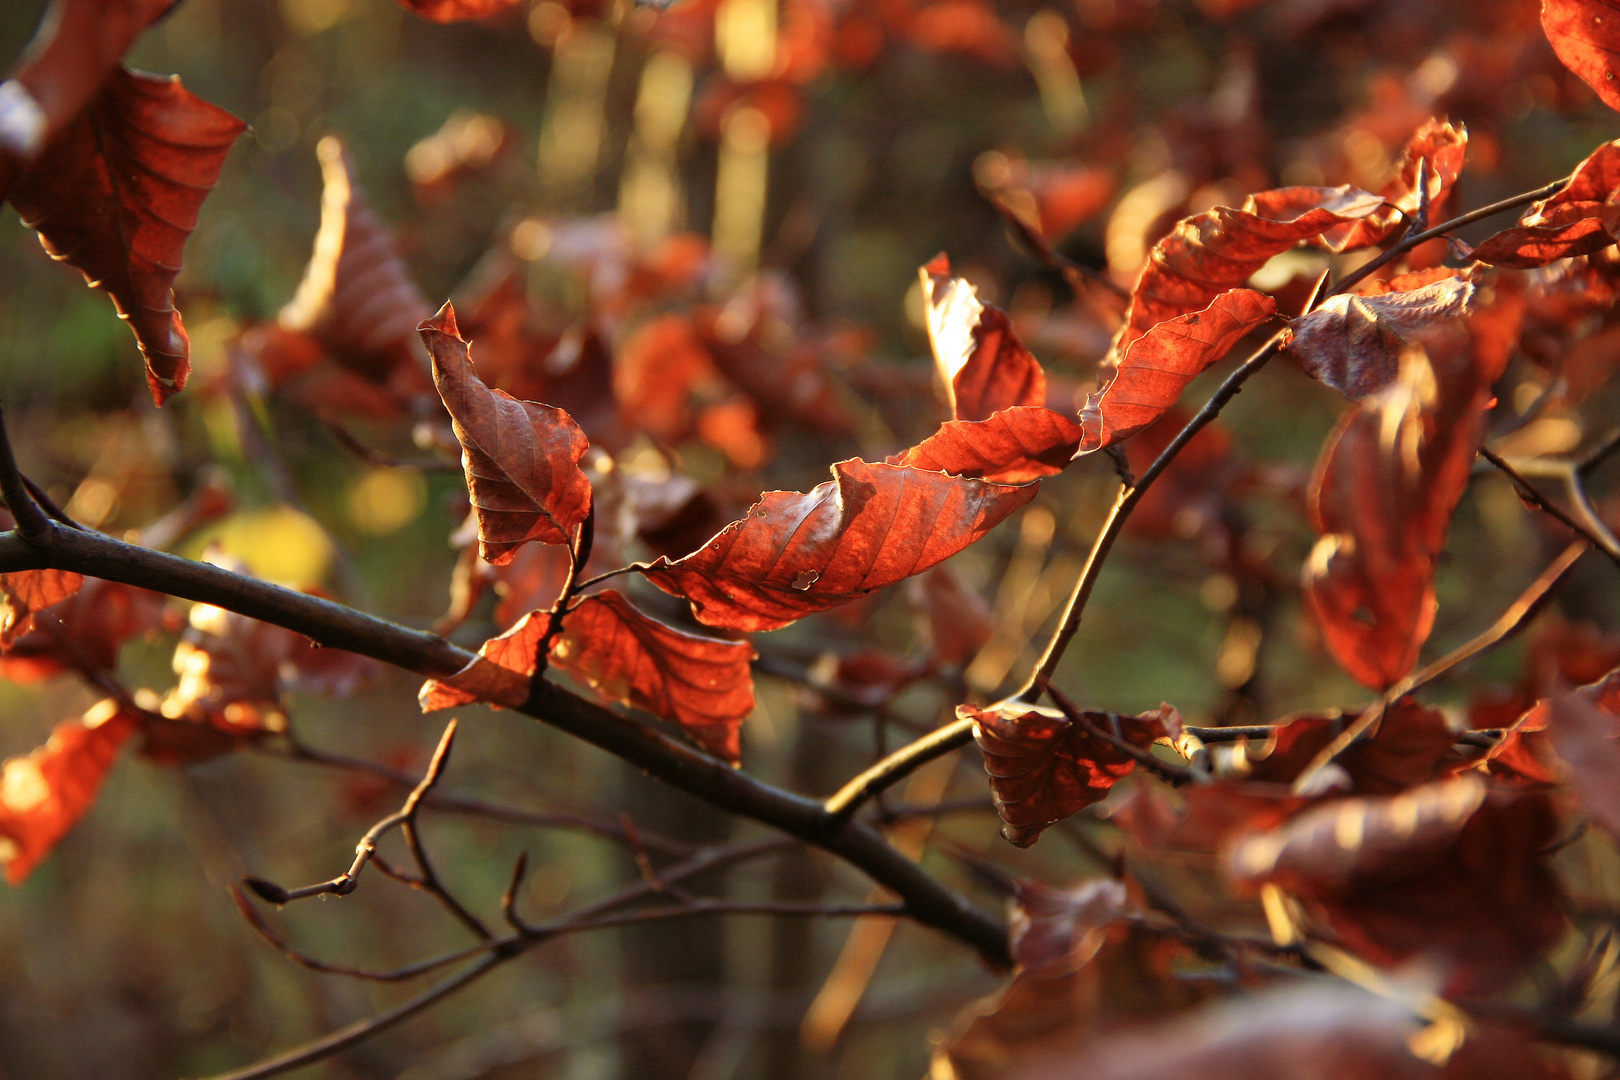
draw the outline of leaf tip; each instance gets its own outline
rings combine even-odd
[[[447,300],[439,310],[429,319],[419,325],[417,329],[421,334],[432,330],[462,341],[452,303]]]

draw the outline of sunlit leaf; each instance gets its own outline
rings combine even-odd
[[[1409,275],[1391,281],[1374,296],[1351,293],[1332,296],[1312,311],[1292,321],[1287,351],[1296,356],[1307,373],[1353,400],[1360,400],[1396,378],[1401,350],[1433,324],[1460,318],[1475,292],[1472,283],[1447,271],[1436,280],[1426,280],[1434,273]]]
[[[891,463],[919,469],[944,471],[956,476],[973,477],[999,483],[1019,484],[1056,474],[1068,465],[1081,441],[1081,428],[1062,414],[1041,406],[1016,406],[995,413],[981,421],[955,420],[944,422],[934,435],[892,459]]]
[[[1612,4],[1602,0],[1543,0],[1541,7],[1542,26],[1558,57],[1567,67],[1587,83],[1609,107],[1620,110],[1620,88],[1616,81],[1620,76],[1616,55],[1620,53],[1620,21]]]
[[[1005,312],[979,301],[975,287],[964,279],[951,277],[948,259],[942,254],[920,270],[927,328],[935,360],[955,420],[984,421],[999,411],[1020,406],[1044,406],[1046,398],[1046,376],[1040,364],[1020,343]]]
[[[1535,268],[1563,258],[1596,253],[1613,244],[1620,233],[1620,202],[1613,201],[1620,188],[1620,141],[1603,144],[1576,167],[1568,184],[1548,198],[1532,205],[1518,225],[1494,234],[1470,253],[1476,261],[1509,268]]]

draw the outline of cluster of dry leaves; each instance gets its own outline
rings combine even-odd
[[[634,253],[596,222],[555,228],[554,248],[596,284],[592,319],[552,335],[532,328],[517,264],[497,262],[473,301],[431,313],[335,139],[322,142],[322,224],[303,283],[276,320],[248,330],[234,347],[238,369],[330,414],[447,414],[471,504],[451,627],[493,583],[501,632],[462,673],[423,686],[422,707],[523,703],[550,670],[678,728],[734,766],[754,702],[751,633],[774,630],[925,573],[982,538],[1077,458],[1118,447],[1143,470],[1186,419],[1176,406],[1188,384],[1247,340],[1281,353],[1352,402],[1322,450],[1307,496],[1316,543],[1304,570],[1304,596],[1332,658],[1382,700],[1355,712],[1289,717],[1248,739],[1215,739],[1167,706],[1139,716],[1023,703],[966,704],[1007,840],[1025,847],[1135,774],[1127,797],[1107,804],[1143,862],[1216,867],[1224,899],[1259,896],[1269,924],[1252,941],[1216,922],[1219,904],[1169,917],[1150,873],[1131,871],[1066,890],[1020,881],[1014,888],[1014,982],[940,1047],[936,1076],[1286,1076],[1302,1054],[1324,1061],[1322,1076],[1565,1076],[1566,1065],[1532,1050],[1533,1023],[1460,1012],[1512,989],[1568,932],[1549,853],[1574,820],[1620,830],[1619,659],[1585,642],[1551,641],[1540,679],[1463,729],[1409,695],[1419,655],[1436,622],[1436,569],[1482,442],[1498,379],[1516,352],[1562,355],[1584,318],[1612,308],[1620,285],[1620,141],[1603,145],[1511,226],[1470,250],[1437,239],[1331,296],[1320,282],[1256,288],[1254,274],[1288,251],[1378,252],[1440,222],[1470,145],[1463,129],[1437,118],[1419,125],[1382,188],[1287,186],[1185,217],[1153,242],[1127,296],[1079,284],[1117,325],[1091,393],[1071,412],[1003,313],[939,257],[920,270],[926,327],[951,414],[932,435],[883,461],[843,460],[810,492],[769,491],[729,525],[715,497],[677,476],[655,482],[614,472],[610,462],[638,430],[670,443],[693,433],[745,466],[781,418],[828,429],[848,425],[819,358],[839,345],[805,330],[781,284],[760,278],[724,304],[696,304],[618,332],[630,313],[690,295],[710,256],[695,236]],[[170,291],[184,242],[242,124],[168,80],[123,69],[119,58],[169,0],[57,0],[44,35],[0,93],[0,189],[49,250],[107,292],[136,335],[158,405],[187,384],[189,343]],[[6,574],[2,672],[18,681],[72,673],[110,695],[31,755],[6,762],[0,786],[0,839],[10,881],[20,883],[86,810],[126,738],[163,763],[197,762],[284,727],[287,691],[353,692],[367,663],[214,607],[193,607],[173,660],[179,682],[162,697],[118,683],[117,651],[129,639],[178,625],[161,595],[50,570]],[[1013,48],[984,4],[948,0],[856,8],[790,2],[776,72],[724,92],[790,111],[781,91],[894,35],[999,61]],[[1093,174],[1020,165],[988,186],[1037,249],[1108,199]],[[1619,109],[1609,61],[1620,32],[1605,3],[1547,0],[1542,19],[1561,59]],[[1224,495],[1220,428],[1209,428],[1163,485],[1184,502]],[[634,574],[688,605],[695,628],[672,625],[599,578]],[[402,0],[428,18],[445,21],[499,14],[511,0]],[[1600,947],[1561,992],[1578,1002],[1615,961]],[[685,3],[667,14],[671,40],[713,20],[713,4]],[[1342,977],[1304,990],[1258,989],[1302,965]],[[1233,958],[1245,1007],[1219,1002],[1235,989],[1196,975]],[[973,653],[945,628],[937,636],[945,663]],[[626,565],[632,539],[658,556]]]

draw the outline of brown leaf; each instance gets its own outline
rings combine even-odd
[[[1417,182],[1419,162],[1427,164],[1425,171],[1430,225],[1442,220],[1445,200],[1462,169],[1466,155],[1467,135],[1465,129],[1431,118],[1415,132],[1408,142],[1394,176],[1379,192],[1386,205],[1369,218],[1325,231],[1323,244],[1333,251],[1344,251],[1383,243],[1421,208],[1422,201]]]
[[[1005,312],[978,300],[975,287],[962,278],[951,278],[949,260],[942,253],[920,270],[928,333],[937,367],[955,420],[983,421],[1002,410],[1020,406],[1044,406],[1046,401],[1046,376],[1039,362],[1020,343]]]
[[[756,654],[749,643],[698,636],[669,626],[642,613],[617,591],[608,590],[582,599],[564,618],[563,630],[551,648],[552,665],[586,682],[606,699],[640,708],[683,727],[707,750],[735,765],[740,759],[739,727],[755,706],[750,664]]]
[[[564,545],[571,543],[573,532],[590,514],[592,487],[578,465],[589,447],[586,438],[566,412],[541,404],[517,401],[502,391],[487,389],[472,367],[469,343],[461,338],[450,303],[419,329],[433,359],[434,379],[463,449],[463,465],[477,522],[481,557],[497,566],[510,560],[518,548],[531,540]]]
[[[1318,240],[1333,227],[1364,220],[1383,207],[1382,197],[1347,185],[1339,188],[1292,187],[1260,192],[1247,198],[1242,209],[1219,207],[1179,222],[1171,233],[1155,245],[1134,288],[1130,307],[1109,353],[1115,363],[1135,341],[1160,322],[1205,309],[1224,291],[1241,286],[1271,258],[1304,241]]]
[[[774,630],[809,614],[844,604],[923,571],[972,544],[1036,495],[1036,486],[1006,486],[898,466],[851,460],[833,465],[834,479],[807,493],[771,492],[697,551],[674,562],[662,557],[638,568],[660,589],[691,601],[696,619],[706,625],[746,631]]]
[[[919,469],[943,471],[953,475],[978,478],[998,483],[1019,484],[1056,474],[1067,466],[1081,441],[1081,428],[1062,414],[1042,406],[1017,406],[1000,411],[981,421],[947,420],[934,434],[906,452],[891,458],[890,463]]]
[[[1612,5],[1604,0],[1543,0],[1541,8],[1542,26],[1558,57],[1566,66],[1588,84],[1609,107],[1620,110],[1620,89],[1614,56],[1620,52],[1620,22]]]
[[[1355,792],[1365,794],[1393,794],[1438,778],[1444,770],[1462,762],[1454,752],[1455,737],[1443,714],[1406,697],[1387,710],[1373,735],[1357,741],[1334,759],[1351,778]],[[1243,778],[1289,786],[1336,737],[1362,714],[1357,713],[1297,716],[1279,723],[1272,738],[1262,745],[1247,747],[1244,757]]]
[[[1269,297],[1249,289],[1233,289],[1213,297],[1206,308],[1159,321],[1125,348],[1115,368],[1103,370],[1107,381],[1098,392],[1089,395],[1080,415],[1083,434],[1076,457],[1118,442],[1148,426],[1175,405],[1182,391],[1200,372],[1221,359],[1242,338],[1275,314],[1275,302]]]
[[[1403,352],[1398,378],[1347,413],[1325,445],[1310,492],[1312,522],[1320,535],[1305,570],[1306,599],[1337,662],[1361,683],[1381,692],[1411,670],[1433,625],[1435,612],[1434,573],[1453,513],[1463,493],[1484,429],[1485,412],[1492,402],[1491,386],[1508,358],[1503,339],[1484,333],[1474,339],[1454,325]]]
[[[120,648],[127,641],[159,626],[166,597],[143,589],[97,579],[86,579],[75,593],[44,611],[36,611],[0,653],[0,674],[14,681],[26,682],[46,678],[65,671],[101,672],[116,670]]]
[[[78,591],[84,580],[80,574],[58,570],[38,570],[0,574],[0,647],[9,647],[15,636],[29,628],[26,621],[33,612],[44,610],[68,598]]]
[[[1134,757],[1057,712],[1041,708],[1015,705],[989,709],[960,704],[957,716],[975,721],[974,736],[983,754],[995,805],[1005,824],[1001,835],[1020,848],[1032,845],[1045,828],[1104,798],[1115,783],[1136,768]],[[1165,733],[1157,710],[1134,719],[1120,718],[1120,737],[1137,747],[1147,747]],[[1086,712],[1084,718],[1104,730],[1112,730],[1116,718],[1108,713]]]
[[[1401,350],[1436,323],[1460,318],[1474,295],[1472,282],[1455,276],[1447,276],[1405,289],[1400,278],[1390,282],[1391,289],[1379,295],[1340,294],[1327,299],[1314,310],[1292,321],[1287,351],[1295,355],[1308,374],[1356,401],[1386,386],[1397,374]],[[1404,277],[1417,280],[1428,275],[1413,274]]]
[[[184,386],[189,370],[189,339],[173,304],[172,283],[180,268],[184,242],[196,223],[199,208],[216,182],[230,147],[246,127],[240,120],[184,90],[177,79],[160,77],[116,69],[92,103],[54,139],[12,189],[9,198],[26,224],[37,231],[50,257],[77,267],[93,287],[105,290],[133,331],[146,362],[148,383],[158,405]]]
[[[92,707],[81,720],[69,720],[57,725],[47,743],[26,756],[8,759],[0,769],[0,863],[4,863],[8,882],[18,886],[93,804],[102,782],[123,742],[135,728],[136,719],[110,698]]]
[[[1491,795],[1477,773],[1414,788],[1394,796],[1338,799],[1306,810],[1274,830],[1239,837],[1229,846],[1223,862],[1230,878],[1244,886],[1270,882],[1308,903],[1307,910],[1324,921],[1343,945],[1373,964],[1391,967],[1422,954],[1441,961],[1450,991],[1489,992],[1507,987],[1563,935],[1566,925],[1556,901],[1560,889],[1542,854],[1557,833],[1557,819],[1544,795]]]
[[[399,0],[402,6],[427,19],[442,23],[481,19],[498,14],[517,5],[520,0]]]
[[[1620,141],[1603,144],[1576,167],[1568,184],[1550,197],[1532,205],[1517,226],[1496,233],[1474,249],[1470,256],[1478,261],[1502,267],[1517,268],[1539,267],[1562,258],[1595,253],[1613,244],[1620,233],[1620,205],[1612,201],[1620,189]]]
[[[1583,807],[1597,823],[1613,834],[1620,835],[1620,716],[1603,705],[1603,691],[1610,679],[1553,697],[1545,702],[1545,723],[1553,747],[1563,763]]]
[[[966,588],[948,564],[940,564],[918,579],[916,593],[920,598],[918,604],[927,621],[929,639],[935,659],[940,663],[966,666],[990,638],[993,627],[990,607],[979,594]]]
[[[1020,880],[1015,885],[1009,924],[1009,937],[1014,959],[1026,972],[1041,978],[1065,974],[1087,963],[1102,945],[1102,929],[1133,912],[1123,882],[1101,877],[1068,889],[1053,888],[1040,882]]]
[[[371,208],[357,182],[351,162],[340,140],[328,135],[316,145],[323,178],[321,221],[309,263],[293,299],[279,312],[278,323],[286,331],[309,335],[339,362],[380,383],[396,366],[416,367],[418,351],[416,328],[428,316],[431,307],[410,279],[391,234]]]

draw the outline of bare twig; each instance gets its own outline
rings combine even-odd
[[[1042,688],[1069,721],[1084,728],[1092,734],[1133,759],[1141,766],[1172,785],[1181,785],[1197,779],[1197,775],[1189,768],[1164,761],[1147,750],[1133,745],[1120,736],[1092,722],[1076,705],[1054,686],[1046,683]]]
[[[990,200],[1027,249],[1041,262],[1060,273],[1077,294],[1085,292],[1084,286],[1099,286],[1122,300],[1130,301],[1131,293],[1112,280],[1107,274],[1072,259],[1058,251],[1002,199],[993,196]]]
[[[965,744],[971,737],[973,720],[958,719],[913,742],[884,758],[853,778],[823,804],[829,827],[836,829],[849,819],[867,800],[896,783],[924,764]]]
[[[3,412],[0,412],[0,496],[15,521],[18,534],[30,544],[36,546],[46,544],[54,531],[53,525],[30,495],[18,467],[4,422]]]
[[[24,474],[19,473],[20,478],[28,494],[47,516],[58,523],[70,528],[82,530],[86,528],[76,521],[55,503],[46,491]]]
[[[521,888],[526,878],[528,854],[526,850],[521,852],[514,866],[509,885],[502,897],[501,904],[503,916],[509,925],[520,934],[531,937],[536,931],[519,917],[516,912],[516,904]]]
[[[1580,474],[1580,466],[1570,462],[1539,462],[1523,463],[1517,467],[1486,447],[1480,447],[1480,455],[1508,477],[1524,499],[1586,539],[1620,566],[1620,543],[1599,518],[1585,493]],[[1541,495],[1520,469],[1536,475],[1552,477],[1564,481],[1579,516],[1572,516]]]

